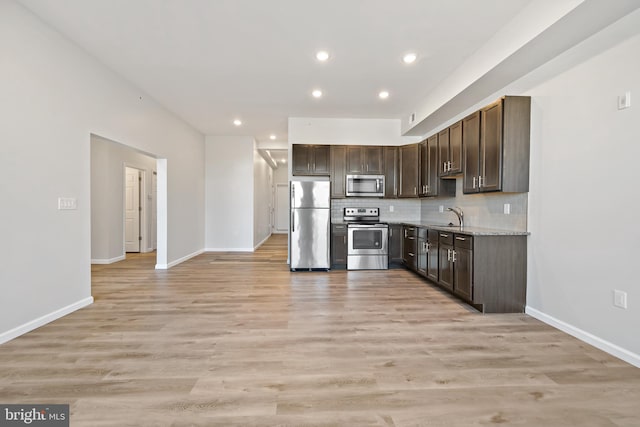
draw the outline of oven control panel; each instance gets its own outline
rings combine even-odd
[[[379,217],[379,208],[344,208],[344,216],[355,217],[353,216],[364,217],[373,217],[371,216]]]

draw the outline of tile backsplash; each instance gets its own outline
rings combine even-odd
[[[517,231],[527,231],[528,193],[489,193],[468,195],[462,194],[462,181],[459,177],[456,181],[456,197],[443,198],[403,199],[354,198],[342,199],[331,199],[331,220],[342,220],[344,207],[380,207],[380,219],[384,222],[421,222],[437,224],[445,224],[451,222],[457,225],[457,217],[446,208],[456,206],[463,210],[464,214],[465,225],[469,226]],[[510,204],[510,214],[504,214],[504,204]],[[444,207],[444,213],[439,212],[440,205]]]
[[[343,217],[343,209],[346,207],[378,207],[380,210],[380,217],[381,221],[386,222],[420,221],[421,215],[421,206],[419,200],[415,199],[389,199],[367,198],[350,198],[346,199],[331,199],[331,216],[332,220],[341,220]],[[393,213],[389,210],[393,206]]]
[[[456,179],[456,197],[433,199],[421,199],[421,220],[428,223],[443,224],[451,222],[457,224],[457,218],[455,213],[445,210],[449,207],[457,206],[463,209],[465,225],[469,226],[516,231],[527,231],[528,193],[504,193],[462,194],[462,179]],[[510,204],[510,214],[504,214],[504,204]],[[444,213],[439,212],[439,206],[444,206]]]

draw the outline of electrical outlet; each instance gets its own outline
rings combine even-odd
[[[623,291],[618,290],[614,290],[614,306],[624,309],[627,309],[627,293]]]
[[[631,106],[631,93],[628,91],[622,95],[618,96],[618,109],[620,110],[628,108]]]
[[[75,198],[69,198],[59,197],[58,200],[58,210],[76,210],[77,208],[77,199]]]
[[[509,215],[511,211],[511,205],[509,203],[505,203],[503,207],[503,211],[505,215]]]
[[[444,212],[444,207],[445,206],[441,205],[439,207],[439,212],[442,213]]]
[[[389,212],[394,212],[394,207],[395,206],[391,205],[389,207]]]

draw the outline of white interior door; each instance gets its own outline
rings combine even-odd
[[[140,195],[141,175],[138,169],[126,167],[125,170],[125,252],[140,252],[140,242],[141,238],[140,229]]]
[[[276,184],[276,221],[275,228],[276,232],[282,233],[286,233],[289,228],[289,188],[287,184]]]

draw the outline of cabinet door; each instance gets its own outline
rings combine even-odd
[[[455,267],[454,276],[454,293],[463,298],[469,301],[473,301],[473,251],[469,249],[456,247],[454,254],[454,269]]]
[[[426,175],[427,179],[425,196],[437,196],[439,192],[438,157],[438,135],[434,135],[427,139],[427,168]]]
[[[439,247],[438,243],[439,239],[439,233],[435,230],[428,230],[427,239],[427,277],[435,283],[437,283],[439,279],[438,274],[438,265]]]
[[[383,147],[379,146],[363,146],[363,158],[364,172],[368,174],[380,174],[384,173],[383,164]]]
[[[310,159],[311,155],[310,151],[311,147],[307,145],[300,145],[296,144],[292,146],[292,175],[307,175],[310,173],[311,167]]]
[[[397,198],[398,194],[398,147],[384,147],[384,164],[385,186],[385,198]]]
[[[362,156],[362,146],[347,146],[347,173],[352,174],[362,174],[365,172],[363,167]]]
[[[450,175],[458,174],[462,172],[463,156],[463,142],[462,121],[460,121],[449,127],[449,156],[448,160],[451,162],[449,174]]]
[[[340,146],[332,145],[330,150],[331,152],[331,169],[330,173],[331,187],[331,198],[345,198],[345,193],[346,167],[345,160],[346,150],[344,146]]]
[[[438,266],[439,276],[439,283],[444,287],[452,291],[453,289],[454,277],[452,257],[453,246],[444,244],[441,242],[439,246]]]
[[[492,104],[481,110],[480,171],[481,182],[480,185],[480,191],[501,191],[502,185],[502,99]]]
[[[334,224],[332,227],[331,254],[331,262],[332,266],[340,267],[341,266],[346,266],[347,262],[347,226],[342,224]]]
[[[480,112],[478,111],[462,120],[463,154],[463,193],[473,193],[478,192],[479,162],[480,144]]]
[[[403,261],[403,257],[402,246],[403,241],[402,226],[399,224],[390,224],[389,227],[389,246],[388,250],[389,254],[389,263],[399,263]]]
[[[426,239],[427,229],[418,228],[417,249],[417,254],[416,269],[419,274],[426,277],[427,275],[427,237]]]
[[[422,197],[427,195],[428,187],[428,166],[429,162],[428,155],[428,149],[427,142],[426,140],[418,144],[419,161],[418,169],[419,167],[419,184],[418,195]]]
[[[450,132],[449,128],[447,128],[438,133],[439,158],[440,160],[438,164],[438,177],[446,176],[449,174],[447,168],[450,157],[449,141],[450,137]]]
[[[405,198],[418,196],[418,183],[419,179],[418,170],[419,163],[418,154],[418,144],[413,144],[400,147],[399,152],[400,184],[399,197]]]
[[[313,166],[312,173],[315,175],[330,175],[330,146],[326,145],[320,145],[318,146],[314,146],[312,151],[313,155]]]

